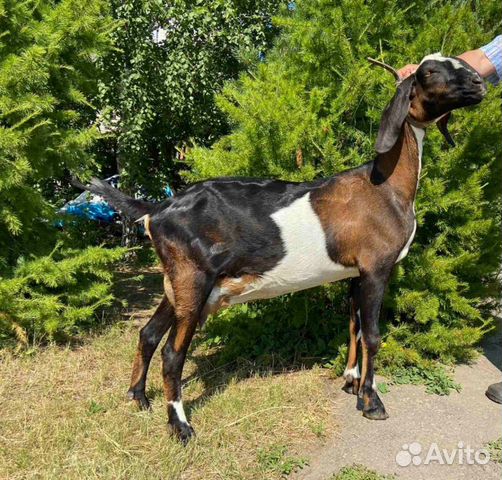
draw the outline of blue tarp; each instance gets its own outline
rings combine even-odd
[[[65,204],[58,213],[65,215],[71,215],[92,220],[99,221],[107,223],[111,223],[119,218],[117,211],[100,196],[87,192],[82,192],[79,196]],[[104,180],[113,186],[117,187],[119,180],[119,175],[115,175]],[[165,186],[164,191],[167,197],[173,196],[173,192],[169,186]],[[57,226],[63,226],[64,221],[59,221]]]

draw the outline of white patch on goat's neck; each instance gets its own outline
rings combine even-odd
[[[421,170],[422,157],[423,151],[423,142],[425,135],[425,129],[412,125],[411,126],[411,127],[414,133],[416,139],[418,150],[418,158],[419,163],[418,170],[418,175],[417,177],[419,178]]]
[[[414,222],[414,226],[411,234],[406,244],[400,253],[396,261],[397,264],[400,261],[404,258],[405,258],[408,253],[415,235],[417,227],[417,223],[415,218]]]
[[[183,404],[181,400],[177,400],[179,401],[169,401],[168,403],[173,406],[179,421],[184,422],[182,423],[188,424],[188,422],[184,411]]]
[[[418,189],[419,180],[421,172],[421,167],[423,148],[423,142],[425,135],[425,129],[412,125],[411,126],[413,131],[416,139],[418,151],[418,160],[417,179],[416,192]],[[405,258],[408,253],[415,235],[417,227],[416,219],[414,219],[414,226],[411,234],[406,244],[400,253],[396,261],[396,263],[400,261]],[[415,216],[415,199],[413,202],[413,212]]]

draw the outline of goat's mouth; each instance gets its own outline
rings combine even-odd
[[[479,79],[480,80],[476,82],[472,82],[475,84],[471,87],[472,88],[466,89],[469,94],[473,96],[478,97],[482,99],[486,96],[487,92],[487,88],[485,83],[483,80]]]
[[[456,95],[458,103],[459,103],[463,106],[467,106],[476,104],[480,103],[487,94],[487,90],[485,85],[483,83],[461,88],[458,92],[458,96]]]
[[[479,87],[470,89],[466,91],[464,95],[466,99],[471,101],[477,103],[481,102],[487,94],[487,90],[485,85],[481,84]]]

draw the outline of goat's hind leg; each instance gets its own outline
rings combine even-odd
[[[176,320],[169,333],[167,341],[162,350],[164,391],[167,403],[168,423],[172,432],[185,444],[195,433],[187,419],[183,408],[181,383],[182,373],[187,353],[212,285],[204,274],[198,270],[173,278],[172,285],[175,292],[175,308]]]
[[[360,282],[359,278],[354,278],[351,280],[350,295],[350,316],[349,329],[350,337],[347,360],[347,364],[343,376],[345,379],[345,384],[342,388],[345,392],[357,395],[359,390],[360,374],[358,360],[358,351],[359,341],[361,337],[361,330],[359,303],[359,298]]]
[[[152,357],[156,349],[162,338],[172,324],[174,319],[174,310],[165,294],[154,314],[145,326],[140,330],[139,339],[136,355],[134,360],[130,387],[128,393],[128,397],[136,402],[141,409],[146,410],[150,408],[150,403],[145,393],[146,381],[149,366]]]

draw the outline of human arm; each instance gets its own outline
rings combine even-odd
[[[402,80],[403,79],[404,79],[411,75],[415,73],[415,72],[419,66],[418,64],[408,64],[398,70],[398,73]]]
[[[498,84],[502,76],[502,35],[498,35],[493,41],[478,50],[484,55],[480,62],[484,65],[478,66],[484,70],[480,71],[474,64],[473,66],[480,74],[484,78],[495,85]]]
[[[488,58],[482,49],[473,50],[467,51],[458,56],[458,58],[463,60],[476,70],[482,78],[486,78],[497,72],[494,65]]]

